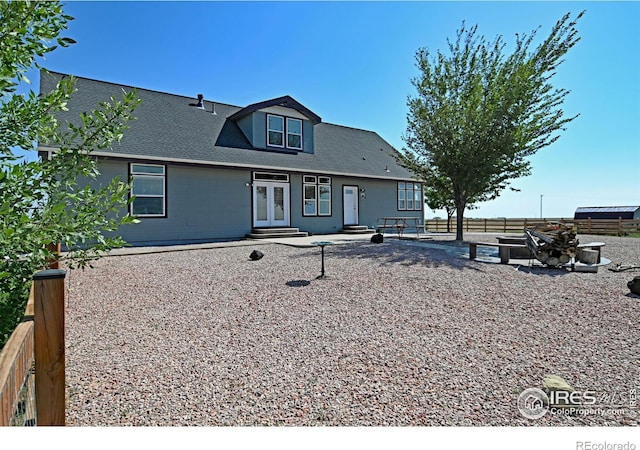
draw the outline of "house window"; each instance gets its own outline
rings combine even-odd
[[[132,163],[130,166],[130,172],[132,180],[132,194],[134,198],[130,208],[131,214],[140,217],[165,217],[166,213],[166,179],[165,175],[166,171],[166,166],[162,165],[146,164],[136,164]]]
[[[398,182],[398,210],[422,210],[422,188],[421,184],[415,183],[410,183]]]
[[[269,114],[267,116],[267,145],[275,147],[287,148],[297,150],[302,150],[303,146],[302,133],[302,119],[287,118],[280,116]]]
[[[331,216],[331,177],[318,177],[318,214],[321,216]]]
[[[303,216],[331,216],[331,177],[321,177],[306,175],[303,178]]]
[[[268,115],[267,118],[267,142],[269,146],[284,147],[284,118],[280,116]]]
[[[265,181],[280,182],[289,183],[289,174],[270,173],[254,172],[253,179],[257,181]]]
[[[287,126],[287,148],[298,149],[302,149],[302,121],[298,119],[287,118],[286,122]]]

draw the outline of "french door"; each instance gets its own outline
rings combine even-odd
[[[290,224],[290,195],[288,183],[282,183],[258,181],[254,181],[253,186],[253,227],[288,227]]]

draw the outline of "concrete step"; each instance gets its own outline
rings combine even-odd
[[[308,232],[295,232],[285,233],[281,232],[275,233],[268,233],[262,232],[260,233],[251,233],[246,235],[247,238],[254,239],[262,239],[281,238],[304,237],[308,236]]]
[[[300,229],[291,227],[282,227],[280,228],[252,228],[252,234],[281,234],[298,233]]]
[[[304,237],[308,236],[308,232],[300,232],[299,228],[289,227],[275,227],[271,228],[253,228],[250,234],[246,235],[247,238],[254,239],[286,238],[297,237]]]
[[[341,231],[341,233],[348,234],[371,234],[376,233],[374,229],[367,228],[369,227],[365,225],[346,225]]]

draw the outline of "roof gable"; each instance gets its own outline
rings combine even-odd
[[[321,118],[303,105],[291,97],[289,95],[253,104],[241,109],[228,118],[231,120],[236,121],[256,111],[271,107],[283,107],[293,109],[304,115],[314,124],[321,123]]]

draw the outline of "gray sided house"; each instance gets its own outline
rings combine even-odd
[[[140,219],[140,223],[120,228],[119,234],[132,245],[153,245],[215,241],[236,239],[270,231],[322,234],[375,228],[385,216],[423,218],[422,186],[414,182],[410,172],[398,165],[393,155],[396,151],[376,133],[322,122],[319,116],[289,96],[265,101],[242,107],[207,101],[200,96],[186,97],[137,88],[137,94],[142,101],[123,139],[110,151],[97,153],[102,183],[117,176],[124,180],[133,179],[131,213]],[[60,121],[77,121],[80,112],[93,110],[99,103],[134,88],[77,77],[76,91],[68,105],[69,111],[59,114]],[[65,74],[41,73],[41,92],[49,92]],[[42,146],[39,151],[56,151]]]

